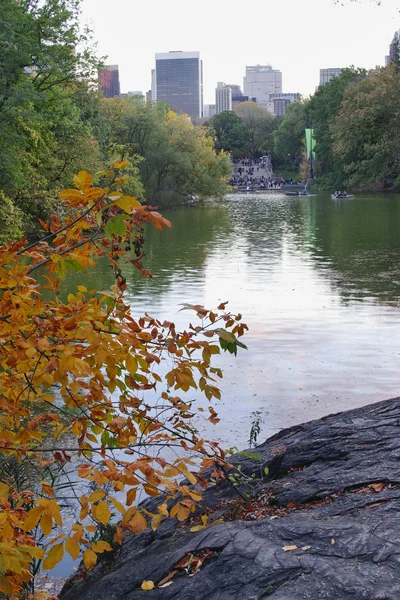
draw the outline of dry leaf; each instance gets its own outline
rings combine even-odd
[[[385,485],[384,483],[378,483],[376,484],[371,484],[369,487],[373,489],[376,493],[380,492],[384,489]]]
[[[295,545],[290,545],[292,546],[285,546],[282,548],[285,552],[297,550],[299,548]]]
[[[312,548],[310,547],[312,546],[303,546],[301,549],[304,551],[306,551]]]
[[[334,545],[336,542],[334,538],[332,538],[330,543],[332,544],[330,545]]]

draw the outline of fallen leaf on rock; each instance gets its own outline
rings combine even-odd
[[[173,584],[173,581],[170,581],[166,582],[166,583],[162,585],[159,585],[156,587],[161,588],[165,588]]]
[[[306,551],[312,548],[310,547],[312,546],[303,546],[301,549],[304,551]]]
[[[384,483],[377,483],[375,484],[371,484],[369,487],[373,489],[376,493],[380,492],[384,489],[385,485]]]
[[[334,538],[332,538],[330,543],[332,544],[330,545],[334,545],[336,542]]]
[[[153,581],[147,580],[149,581],[143,581],[141,585],[141,587],[142,589],[147,591],[152,590],[155,586]]]
[[[295,545],[290,545],[292,546],[285,546],[282,548],[285,552],[297,550],[299,548]]]

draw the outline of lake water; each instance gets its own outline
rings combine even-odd
[[[245,341],[249,350],[239,352],[238,358],[225,354],[218,360],[225,373],[222,383],[223,399],[216,405],[222,423],[214,427],[205,421],[197,424],[206,434],[229,446],[247,446],[253,411],[260,411],[263,422],[259,441],[286,427],[325,415],[398,395],[400,391],[399,363],[400,351],[400,195],[357,195],[353,199],[333,200],[326,194],[304,197],[287,197],[278,192],[231,194],[222,201],[194,207],[184,207],[164,213],[173,222],[173,229],[159,232],[153,228],[146,231],[146,266],[155,274],[153,279],[143,279],[127,266],[128,297],[136,316],[147,312],[159,318],[173,320],[183,326],[193,319],[192,314],[179,311],[183,302],[199,303],[211,308],[228,299],[231,311],[242,313],[249,328]],[[100,264],[84,276],[85,285],[102,289],[113,282],[110,267]],[[80,273],[67,278],[68,287],[82,281]]]

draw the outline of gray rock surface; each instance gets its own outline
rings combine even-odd
[[[400,399],[396,398],[283,430],[253,451],[262,456],[262,462],[238,454],[232,461],[241,464],[242,471],[250,476],[254,473],[253,501],[233,504],[238,498],[237,492],[227,481],[206,491],[204,503],[214,508],[216,517],[231,515],[235,509],[241,519],[216,524],[204,530],[193,533],[171,521],[164,523],[157,532],[129,536],[112,565],[100,563],[82,579],[78,577],[67,582],[60,596],[60,600],[138,600],[142,599],[223,600],[259,600],[270,597],[277,600],[400,600]],[[140,587],[143,580],[160,581],[173,571],[176,564],[189,553],[198,553],[202,551],[215,551],[194,576],[180,571],[168,587],[143,592]],[[268,477],[261,478],[265,467],[270,468]],[[283,551],[284,546],[298,546],[295,550]]]

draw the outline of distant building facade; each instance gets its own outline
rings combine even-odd
[[[252,98],[256,98],[256,102],[260,104],[267,104],[269,94],[276,93],[282,93],[282,75],[281,71],[273,69],[271,65],[257,65],[255,66],[246,66],[246,74],[244,78],[244,94]]]
[[[386,66],[394,62],[399,60],[400,52],[400,30],[399,30],[395,32],[395,33],[391,43],[390,42],[389,51],[389,56],[386,57]]]
[[[156,90],[156,99],[167,103],[174,110],[179,113],[187,114],[192,120],[203,116],[203,80],[202,63],[199,52],[190,52],[174,51],[172,52],[156,54],[156,66],[155,70]]]
[[[106,65],[104,69],[98,72],[99,89],[103,94],[107,98],[112,98],[120,95],[119,69],[117,65]]]
[[[210,118],[216,114],[216,105],[214,104],[205,104],[203,108],[203,116],[206,118]]]
[[[344,69],[342,68],[329,68],[327,69],[320,69],[320,80],[319,85],[322,86],[326,84],[331,81],[333,77],[339,77]]]
[[[267,108],[274,116],[281,117],[285,115],[287,106],[293,102],[299,101],[301,97],[300,93],[283,93],[279,94],[269,94],[268,104]]]
[[[231,87],[222,82],[218,82],[217,87],[215,91],[216,105],[216,114],[226,111],[232,111],[232,91]]]
[[[146,93],[146,104],[151,104],[152,100],[152,90],[148,90]]]
[[[157,95],[156,76],[156,69],[152,69],[151,72],[151,98],[153,102],[157,100]]]

